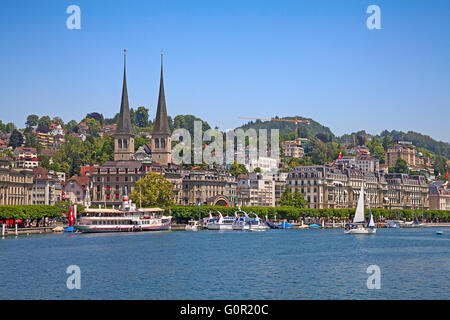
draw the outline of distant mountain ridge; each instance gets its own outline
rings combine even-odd
[[[378,135],[374,135],[368,134],[364,131],[360,131],[355,133],[350,134],[346,134],[340,137],[334,135],[332,131],[327,127],[309,118],[299,118],[297,119],[309,120],[311,124],[299,123],[298,126],[298,137],[306,138],[310,138],[319,134],[325,135],[334,141],[342,143],[350,143],[352,134],[354,135],[363,135],[370,137],[384,138],[386,136],[390,136],[395,141],[409,141],[417,147],[426,149],[435,154],[445,156],[448,160],[450,157],[450,143],[436,140],[427,135],[412,131],[405,132],[393,130],[392,131],[384,130]],[[248,122],[248,123],[236,128],[236,129],[240,128],[246,130],[252,128],[256,130],[261,129],[279,129],[282,140],[286,140],[293,139],[295,135],[295,124],[291,122],[265,121],[257,120]],[[288,119],[293,120],[293,117],[285,117],[279,119]]]

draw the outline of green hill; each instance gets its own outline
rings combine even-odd
[[[256,130],[263,129],[279,129],[282,140],[293,140],[295,136],[295,122],[268,121],[254,120],[256,121],[251,121],[244,125],[240,127],[236,128],[237,129],[242,128],[240,129],[247,130],[251,128]],[[298,124],[298,137],[305,138],[310,138],[315,136],[318,134],[322,134],[330,138],[334,138],[334,135],[329,128],[324,126],[317,122],[311,119],[300,117],[297,118],[300,120],[309,120],[311,124],[301,123]],[[283,119],[294,120],[294,117],[287,117],[281,118],[275,117],[275,119]]]

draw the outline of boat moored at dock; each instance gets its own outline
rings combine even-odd
[[[232,230],[232,225],[236,218],[234,217],[228,217],[230,216],[223,217],[222,213],[220,211],[216,211],[218,212],[218,217],[212,217],[211,213],[210,216],[208,220],[207,225],[207,229],[210,230]]]
[[[171,229],[171,221],[172,217],[163,215],[164,210],[160,208],[144,208],[136,209],[135,205],[131,203],[131,200],[124,200],[122,207],[119,209],[86,209],[80,213],[84,215],[79,218],[76,224],[74,225],[75,229],[83,233],[119,232],[161,231]]]

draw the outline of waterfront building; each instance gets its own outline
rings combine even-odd
[[[448,181],[435,181],[429,185],[429,210],[450,210],[450,187]]]
[[[286,187],[288,173],[286,172],[279,171],[275,173],[274,172],[273,177],[275,192],[274,196],[275,198],[275,205],[276,207],[280,206],[280,202],[281,196],[284,191]]]
[[[181,178],[180,200],[177,202],[183,205],[224,205],[234,206],[237,200],[236,193],[236,187],[237,183],[235,178],[228,172],[218,170],[214,171],[198,170],[192,170],[184,173],[184,174]]]
[[[429,207],[429,189],[424,176],[412,176],[402,173],[394,173],[385,175],[387,181],[388,189],[387,195],[388,203],[386,207],[388,209],[422,209],[427,210]]]
[[[409,176],[405,174],[390,174],[386,175],[378,172],[368,172],[349,168],[344,170],[322,166],[306,166],[293,168],[289,174],[287,180],[287,184],[294,193],[296,187],[303,194],[309,208],[354,208],[356,205],[361,185],[364,181],[369,205],[374,208],[397,209],[409,209],[428,208],[428,191],[425,178],[422,176]]]
[[[64,185],[63,189],[66,200],[70,201],[70,203],[75,204],[79,204],[88,207],[91,205],[91,201],[90,192],[92,184],[91,178],[89,175],[85,175],[77,176],[75,175],[69,179]]]
[[[238,205],[243,206],[275,206],[275,182],[272,174],[268,174],[252,172],[247,175],[240,175],[238,178],[237,189],[237,201]]]
[[[14,150],[13,156],[14,154],[15,166],[18,168],[30,168],[30,169],[38,167],[39,162],[38,159],[37,152],[36,148],[19,147]]]
[[[60,177],[54,171],[50,171],[44,168],[39,167],[33,169],[33,193],[32,204],[37,205],[55,205],[56,201],[61,200],[62,188]]]
[[[21,168],[13,168],[13,159],[6,157],[0,157],[0,205],[32,205],[33,172],[33,169]]]

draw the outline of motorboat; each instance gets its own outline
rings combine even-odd
[[[218,217],[212,217],[208,220],[207,225],[207,229],[210,230],[233,230],[232,226],[236,218],[234,217],[230,217],[228,216],[224,217],[220,211],[216,211],[218,212]]]
[[[186,226],[185,229],[187,231],[197,231],[201,229],[201,225],[199,221],[195,220],[190,220]]]
[[[247,231],[258,232],[265,231],[269,229],[269,227],[262,219],[258,217],[258,215],[252,212],[248,214],[244,211],[240,209],[239,211],[243,213],[245,215],[243,216],[239,216],[236,212],[236,218],[232,226],[232,230]],[[256,217],[250,217],[250,214],[254,215]]]

